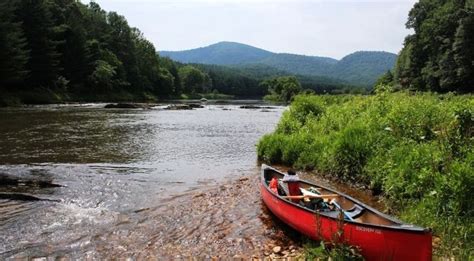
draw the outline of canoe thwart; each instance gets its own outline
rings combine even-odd
[[[328,194],[320,195],[314,194],[316,195],[306,195],[288,196],[282,196],[283,198],[290,199],[296,199],[313,198],[333,198],[340,197],[340,195],[336,194]]]

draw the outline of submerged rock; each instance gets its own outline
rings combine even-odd
[[[40,201],[41,199],[37,197],[31,195],[18,193],[0,193],[0,199],[6,199],[24,201]]]
[[[29,179],[11,176],[3,173],[0,173],[0,187],[9,186],[15,186],[30,187],[47,188],[62,187],[62,185],[56,184],[54,183],[50,180],[39,180],[28,178]]]
[[[22,201],[45,201],[60,202],[60,200],[51,199],[41,198],[32,195],[21,193],[0,193],[0,199],[4,199]]]
[[[189,104],[187,105],[193,109],[196,108],[204,108],[204,106],[200,104],[192,103],[193,104]]]

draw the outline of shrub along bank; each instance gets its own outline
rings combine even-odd
[[[316,169],[321,172],[347,182],[364,184],[377,194],[382,194],[391,212],[398,215],[405,221],[433,228],[435,234],[441,238],[440,246],[435,249],[436,254],[442,256],[455,256],[462,258],[472,256],[474,243],[474,204],[472,198],[474,194],[474,99],[472,95],[457,96],[452,94],[442,95],[428,93],[420,94],[383,92],[372,96],[317,96],[311,95],[297,96],[289,108],[283,115],[274,133],[264,136],[258,144],[258,154],[259,158],[270,163],[279,163],[303,169]]]

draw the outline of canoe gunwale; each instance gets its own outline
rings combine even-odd
[[[360,222],[348,220],[344,220],[344,223],[348,223],[359,226],[363,226],[373,228],[394,230],[398,231],[402,231],[425,234],[427,233],[431,233],[431,228],[425,228],[405,223],[391,216],[385,214],[352,197],[324,186],[315,184],[307,181],[302,181],[299,182],[314,186],[319,187],[331,192],[339,195],[363,207],[367,210],[386,219],[399,225],[394,226]],[[318,212],[314,210],[309,209],[284,198],[282,196],[278,195],[271,191],[265,181],[265,170],[271,170],[282,175],[286,175],[278,170],[272,167],[262,163],[261,170],[261,185],[265,188],[267,192],[275,198],[285,203],[316,215],[317,214],[333,220],[337,221],[337,219],[323,212]]]

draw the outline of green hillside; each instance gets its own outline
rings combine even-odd
[[[211,64],[190,64],[207,74],[212,80],[212,84],[217,91],[242,97],[249,96],[262,96],[267,93],[267,89],[260,86],[260,82],[264,80],[282,76],[292,75],[292,73],[266,65],[260,64],[252,64],[236,66],[227,66]],[[351,90],[359,90],[358,86],[351,85],[344,81],[332,78],[321,76],[295,75],[304,89],[312,90],[317,93],[337,93],[348,92]]]
[[[345,80],[345,81],[357,83],[364,85],[374,85],[374,80],[392,68],[396,61],[397,57],[395,54],[384,52],[377,52],[359,51],[344,57],[332,68],[331,77]]]
[[[372,86],[378,77],[393,67],[397,56],[394,54],[386,52],[379,52],[363,51],[354,53],[347,56],[340,60],[326,57],[309,56],[283,53],[274,53],[244,44],[229,42],[221,42],[205,47],[183,51],[162,51],[159,55],[184,63],[191,63],[225,65],[231,65],[234,67],[246,67],[251,64],[258,64],[270,66],[276,69],[291,73],[296,75],[319,76],[347,82],[353,85]]]
[[[258,62],[260,63],[293,73],[305,75],[312,75],[327,76],[331,77],[332,72],[332,68],[338,61],[334,59],[326,57],[307,56],[283,53],[279,54],[274,54]]]
[[[228,65],[233,64],[252,63],[269,57],[273,54],[268,51],[251,46],[243,44],[231,42],[221,42],[208,46],[190,50],[176,52],[160,51],[160,56],[169,57],[176,61],[187,63],[197,63],[207,64]]]

